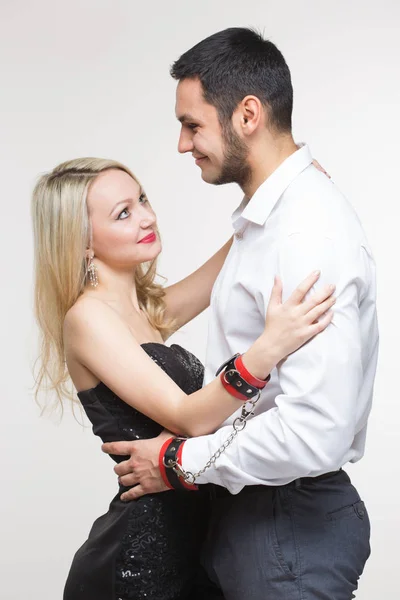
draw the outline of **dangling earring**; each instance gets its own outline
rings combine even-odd
[[[95,288],[98,286],[98,279],[97,268],[93,261],[94,254],[93,256],[92,254],[89,261],[88,270],[88,275],[90,283],[91,286]]]

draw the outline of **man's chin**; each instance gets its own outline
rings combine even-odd
[[[201,178],[207,183],[217,185],[221,174],[212,169],[202,168],[201,171]]]
[[[233,183],[237,183],[236,179],[232,177],[233,178],[227,178],[222,176],[222,174],[215,174],[205,173],[203,171],[201,176],[203,180],[204,181],[209,184],[218,186],[225,185]]]

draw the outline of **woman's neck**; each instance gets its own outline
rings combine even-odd
[[[89,283],[85,289],[85,293],[89,293],[98,297],[102,297],[106,301],[120,306],[123,312],[130,309],[134,309],[140,313],[140,308],[137,293],[135,278],[135,268],[116,270],[96,260],[95,262],[97,270],[98,285],[94,288]]]

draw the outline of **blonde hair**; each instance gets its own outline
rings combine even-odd
[[[39,326],[41,340],[35,387],[35,397],[37,401],[40,390],[54,391],[61,408],[63,398],[74,399],[65,359],[63,328],[65,316],[83,292],[88,280],[86,252],[91,236],[91,230],[87,205],[87,198],[89,187],[99,174],[110,169],[119,169],[138,181],[128,168],[116,161],[97,158],[81,158],[62,163],[50,172],[41,177],[34,188],[32,200],[32,217],[33,221],[35,277],[34,302],[35,317]],[[164,288],[155,282],[156,272],[156,259],[148,263],[139,265],[135,271],[135,281],[139,305],[145,311],[152,326],[160,332],[164,339],[173,331],[173,324],[165,319]]]

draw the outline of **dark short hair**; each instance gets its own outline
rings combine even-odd
[[[293,91],[289,69],[282,54],[275,45],[253,29],[245,28],[229,28],[208,37],[183,54],[171,67],[171,76],[177,80],[192,79],[199,79],[203,87],[205,100],[216,107],[222,124],[230,120],[234,111],[243,98],[248,95],[256,95],[267,109],[271,125],[280,132],[291,131],[293,102]]]

